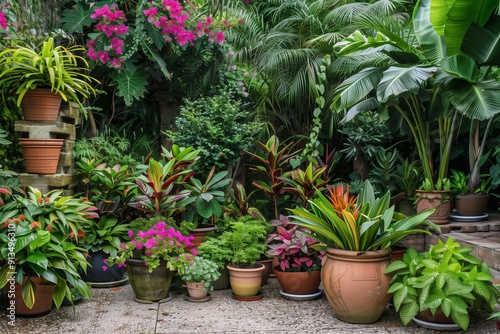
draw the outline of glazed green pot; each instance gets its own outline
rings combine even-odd
[[[126,262],[127,268],[127,272],[131,286],[136,298],[136,301],[153,301],[151,302],[159,301],[166,298],[168,295],[173,276],[173,272],[166,268],[165,264],[162,263],[150,273],[146,264],[140,259],[127,259]]]

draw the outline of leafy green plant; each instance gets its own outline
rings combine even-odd
[[[450,236],[445,243],[439,239],[437,245],[432,245],[427,252],[419,253],[412,248],[408,249],[402,260],[395,261],[390,264],[384,273],[393,275],[388,293],[393,293],[394,306],[405,326],[420,312],[429,310],[434,314],[439,307],[447,317],[451,317],[453,321],[465,331],[469,326],[470,320],[469,311],[476,310],[493,311],[500,295],[499,290],[493,285],[491,272],[489,266],[472,255],[473,247],[463,247]]]
[[[228,172],[226,171],[215,173],[215,167],[213,167],[203,185],[199,179],[193,177],[188,180],[191,182],[184,185],[186,189],[190,191],[189,195],[182,201],[182,205],[186,208],[183,212],[183,219],[194,223],[198,226],[209,222],[213,222],[223,214],[223,208],[222,204],[226,201],[226,192],[224,188],[232,181],[227,176]]]
[[[314,198],[317,192],[323,191],[328,183],[328,180],[323,179],[329,166],[319,166],[313,167],[313,163],[310,162],[304,171],[300,167],[290,172],[286,173],[280,178],[285,181],[285,185],[281,190],[282,193],[289,193],[300,199],[303,206],[307,206],[308,200]]]
[[[363,188],[358,196],[352,196],[349,192],[349,186],[345,187],[341,184],[336,186],[329,186],[327,195],[319,194],[317,198],[310,201],[311,209],[299,208],[289,210],[294,214],[290,218],[292,223],[306,228],[313,232],[309,235],[323,245],[321,249],[331,247],[345,250],[362,251],[375,250],[389,248],[408,235],[415,233],[432,233],[417,227],[421,225],[426,225],[440,232],[440,227],[426,219],[434,210],[427,210],[408,217],[400,213],[394,211],[394,206],[390,206],[390,192],[386,192],[382,197],[376,198],[371,183],[366,179]]]
[[[394,176],[398,189],[403,193],[406,198],[411,201],[415,199],[415,190],[419,188],[423,181],[422,170],[416,161],[411,162],[407,159],[402,163],[397,165],[394,172]]]
[[[86,250],[78,245],[83,240],[84,234],[81,226],[85,224],[95,215],[92,203],[81,199],[65,195],[61,190],[54,190],[44,194],[34,187],[28,186],[26,192],[13,195],[4,205],[0,213],[0,220],[6,224],[0,224],[0,261],[3,265],[0,271],[0,288],[3,288],[12,276],[21,286],[24,277],[35,276],[42,277],[56,285],[53,296],[54,303],[58,309],[65,297],[73,303],[70,287],[71,285],[90,301],[91,295],[89,287],[80,277],[80,270],[86,272],[88,263],[84,254]],[[31,308],[34,302],[34,283],[29,279],[22,292],[25,305]],[[15,236],[15,245],[11,246],[12,236]]]
[[[239,182],[235,180],[234,184],[234,188],[230,189],[229,197],[223,207],[224,213],[223,212],[224,219],[229,220],[233,217],[239,217],[249,215],[257,219],[265,220],[263,214],[256,208],[251,206],[250,201],[252,196],[257,190],[252,191],[249,195],[247,193],[244,186]]]
[[[82,137],[75,141],[75,160],[77,161],[85,159],[102,161],[111,166],[118,165],[122,165],[135,166],[139,164],[139,157],[133,155],[130,151],[130,142],[122,136],[105,132],[90,138]]]
[[[193,259],[193,262],[185,266],[183,274],[179,277],[185,281],[192,282],[204,282],[204,290],[211,291],[213,288],[211,283],[219,278],[221,274],[218,268],[218,265],[214,261],[198,256]]]
[[[56,93],[60,94],[64,101],[70,100],[79,104],[81,111],[85,113],[85,109],[82,103],[82,98],[86,98],[95,93],[92,84],[98,84],[97,80],[85,73],[88,69],[88,64],[84,58],[77,54],[85,50],[82,46],[76,45],[67,48],[61,45],[55,46],[54,40],[51,36],[38,48],[33,48],[28,45],[21,45],[4,49],[0,54],[0,67],[2,71],[0,75],[0,85],[3,94],[18,94],[17,105],[20,106],[22,100],[27,91],[39,87],[45,87]]]
[[[130,228],[130,223],[121,221],[118,219],[105,216],[101,216],[99,220],[90,220],[89,223],[83,225],[82,229],[85,235],[85,243],[84,247],[94,252],[98,252],[112,257],[116,257],[121,245],[123,241],[128,241],[128,232]]]
[[[228,92],[223,92],[219,95],[199,98],[192,100],[186,100],[180,110],[180,114],[175,118],[175,128],[164,132],[173,143],[183,147],[193,146],[200,150],[201,159],[193,167],[203,177],[208,176],[213,166],[218,170],[234,170],[241,157],[242,151],[249,148],[253,143],[252,139],[261,128],[261,124],[253,119],[252,113],[242,109],[240,101],[234,98]]]

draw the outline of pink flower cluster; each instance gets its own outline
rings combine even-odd
[[[209,17],[199,21],[194,29],[189,29],[186,25],[189,18],[189,13],[177,0],[162,0],[160,5],[159,1],[150,1],[148,9],[143,10],[144,15],[147,17],[148,21],[153,24],[156,28],[160,29],[164,39],[168,42],[174,40],[182,46],[188,43],[193,43],[196,39],[205,35],[209,36],[209,41],[213,42],[222,43],[225,38],[224,34],[219,31],[211,31],[212,19]]]
[[[7,30],[8,24],[6,16],[4,11],[3,10],[2,6],[0,4],[0,26],[3,30]],[[5,4],[4,7],[5,8],[9,6],[9,4]]]
[[[117,68],[121,68],[124,61],[123,55],[124,39],[128,33],[128,26],[125,25],[126,19],[125,14],[114,5],[109,6],[105,5],[101,8],[97,8],[90,17],[99,20],[95,27],[95,29],[100,32],[91,40],[85,45],[89,48],[87,54],[90,59],[99,61],[104,64],[108,64],[112,67]]]
[[[139,257],[144,260],[149,269],[151,270],[159,266],[161,261],[165,261],[168,267],[181,270],[184,265],[191,263],[197,252],[192,243],[194,236],[184,236],[177,230],[172,227],[167,227],[166,222],[158,222],[151,228],[146,231],[140,231],[136,234],[131,230],[127,233],[131,240],[121,244],[119,253],[116,259],[109,259],[105,262],[108,266],[116,263],[120,266],[124,263],[127,258]]]

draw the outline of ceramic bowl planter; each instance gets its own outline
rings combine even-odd
[[[127,272],[131,286],[135,295],[135,301],[145,303],[162,301],[166,299],[169,293],[170,288],[173,276],[173,272],[166,268],[165,263],[161,264],[150,273],[143,259],[135,259],[131,258],[126,260]]]
[[[378,251],[348,251],[328,248],[323,264],[321,278],[326,296],[337,318],[348,323],[374,323],[381,317],[392,296],[387,293],[391,277],[383,273],[390,263],[390,248]]]
[[[306,272],[287,272],[279,270],[279,266],[274,268],[274,273],[283,291],[289,294],[303,295],[316,293],[321,282],[321,270],[314,270],[310,273]]]
[[[249,297],[256,296],[259,291],[261,285],[262,279],[262,273],[265,268],[263,264],[256,263],[253,268],[240,268],[229,265],[226,267],[229,269],[230,279],[230,285],[233,292],[236,297]]]
[[[56,173],[61,150],[65,139],[47,139],[25,138],[19,138],[19,142],[22,149],[26,172],[33,174],[54,174]]]
[[[450,200],[451,192],[449,191],[432,191],[416,190],[416,211],[421,212],[430,209],[435,209],[436,211],[427,218],[436,224],[441,225],[449,223],[449,215],[451,211],[451,198]]]
[[[27,307],[24,301],[21,293],[23,286],[27,284],[28,277],[24,277],[22,286],[16,282],[15,285],[15,295],[13,299],[15,302],[15,309],[16,315],[29,317],[36,316],[42,316],[50,313],[53,303],[53,293],[56,285],[51,283],[42,277],[35,276],[31,276],[30,279],[35,285],[35,294],[34,299],[35,301],[32,308]]]
[[[479,193],[475,194],[462,194],[459,198],[455,198],[454,202],[457,213],[461,216],[480,216],[484,214],[488,203],[489,198],[488,194]]]
[[[100,252],[89,251],[88,262],[90,263],[91,267],[87,269],[87,273],[82,275],[83,280],[90,283],[93,288],[104,287],[111,287],[123,284],[126,280],[125,271],[126,273],[126,266],[120,267],[116,264],[110,267],[106,267],[106,270],[103,270],[103,266],[105,266],[104,260],[108,258]]]

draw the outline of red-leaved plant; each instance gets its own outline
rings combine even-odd
[[[279,262],[279,269],[286,272],[309,272],[321,269],[321,261],[323,253],[311,247],[317,242],[303,232],[310,232],[306,229],[290,223],[288,216],[280,215],[280,219],[271,221],[271,225],[276,227],[273,233],[269,234],[267,242],[269,248],[267,252],[268,255],[277,257]]]

